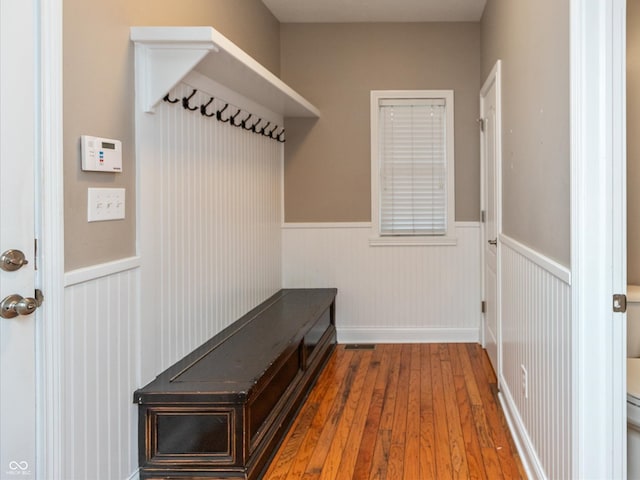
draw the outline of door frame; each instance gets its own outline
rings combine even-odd
[[[577,478],[626,478],[626,314],[612,312],[612,294],[626,292],[626,100],[625,83],[626,1],[596,2],[589,0],[571,0],[570,4],[571,204],[571,261],[572,283],[571,293],[572,369],[572,473]]]
[[[479,95],[481,121],[483,112],[482,98],[491,85],[495,83],[496,99],[496,126],[495,151],[494,184],[496,200],[496,234],[498,241],[496,248],[496,322],[497,328],[496,337],[497,359],[496,371],[497,385],[499,390],[502,376],[502,357],[501,286],[501,271],[500,238],[502,231],[502,107],[501,60],[498,59],[487,76]],[[486,212],[486,191],[487,187],[485,179],[487,166],[484,150],[483,132],[480,128],[481,162],[481,210]],[[481,278],[482,298],[486,301],[485,268],[485,252],[486,222],[481,222],[480,244],[481,264]],[[482,318],[481,335],[483,347],[486,347],[486,319],[483,313]]]
[[[46,298],[38,311],[36,332],[37,404],[36,442],[37,450],[37,478],[63,478],[64,457],[62,435],[64,426],[63,407],[65,400],[62,388],[64,340],[61,335],[65,309],[64,296],[64,247],[63,134],[63,58],[63,0],[39,0],[39,20],[40,69],[40,127],[36,168],[39,173],[36,203],[36,220],[39,232],[38,275],[37,280]]]

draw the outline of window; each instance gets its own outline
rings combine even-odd
[[[453,91],[448,90],[432,91],[371,91],[372,212],[373,244],[456,244],[453,236],[454,214],[454,178]]]

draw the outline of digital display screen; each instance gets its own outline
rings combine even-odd
[[[115,150],[115,148],[116,148],[114,143],[104,142],[102,142],[102,148],[106,149],[110,149]]]

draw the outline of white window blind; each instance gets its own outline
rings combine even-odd
[[[447,212],[447,174],[446,103],[444,98],[425,99],[393,98],[379,100],[379,181],[380,197],[379,212],[380,218],[379,227],[381,236],[424,235],[447,235]]]

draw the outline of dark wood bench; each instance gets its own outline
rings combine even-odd
[[[287,431],[300,406],[320,373],[336,343],[335,316],[336,289],[284,289],[274,295],[158,376],[155,380],[134,393],[134,402],[139,404],[139,462],[141,479],[216,478],[255,479],[260,477]]]

